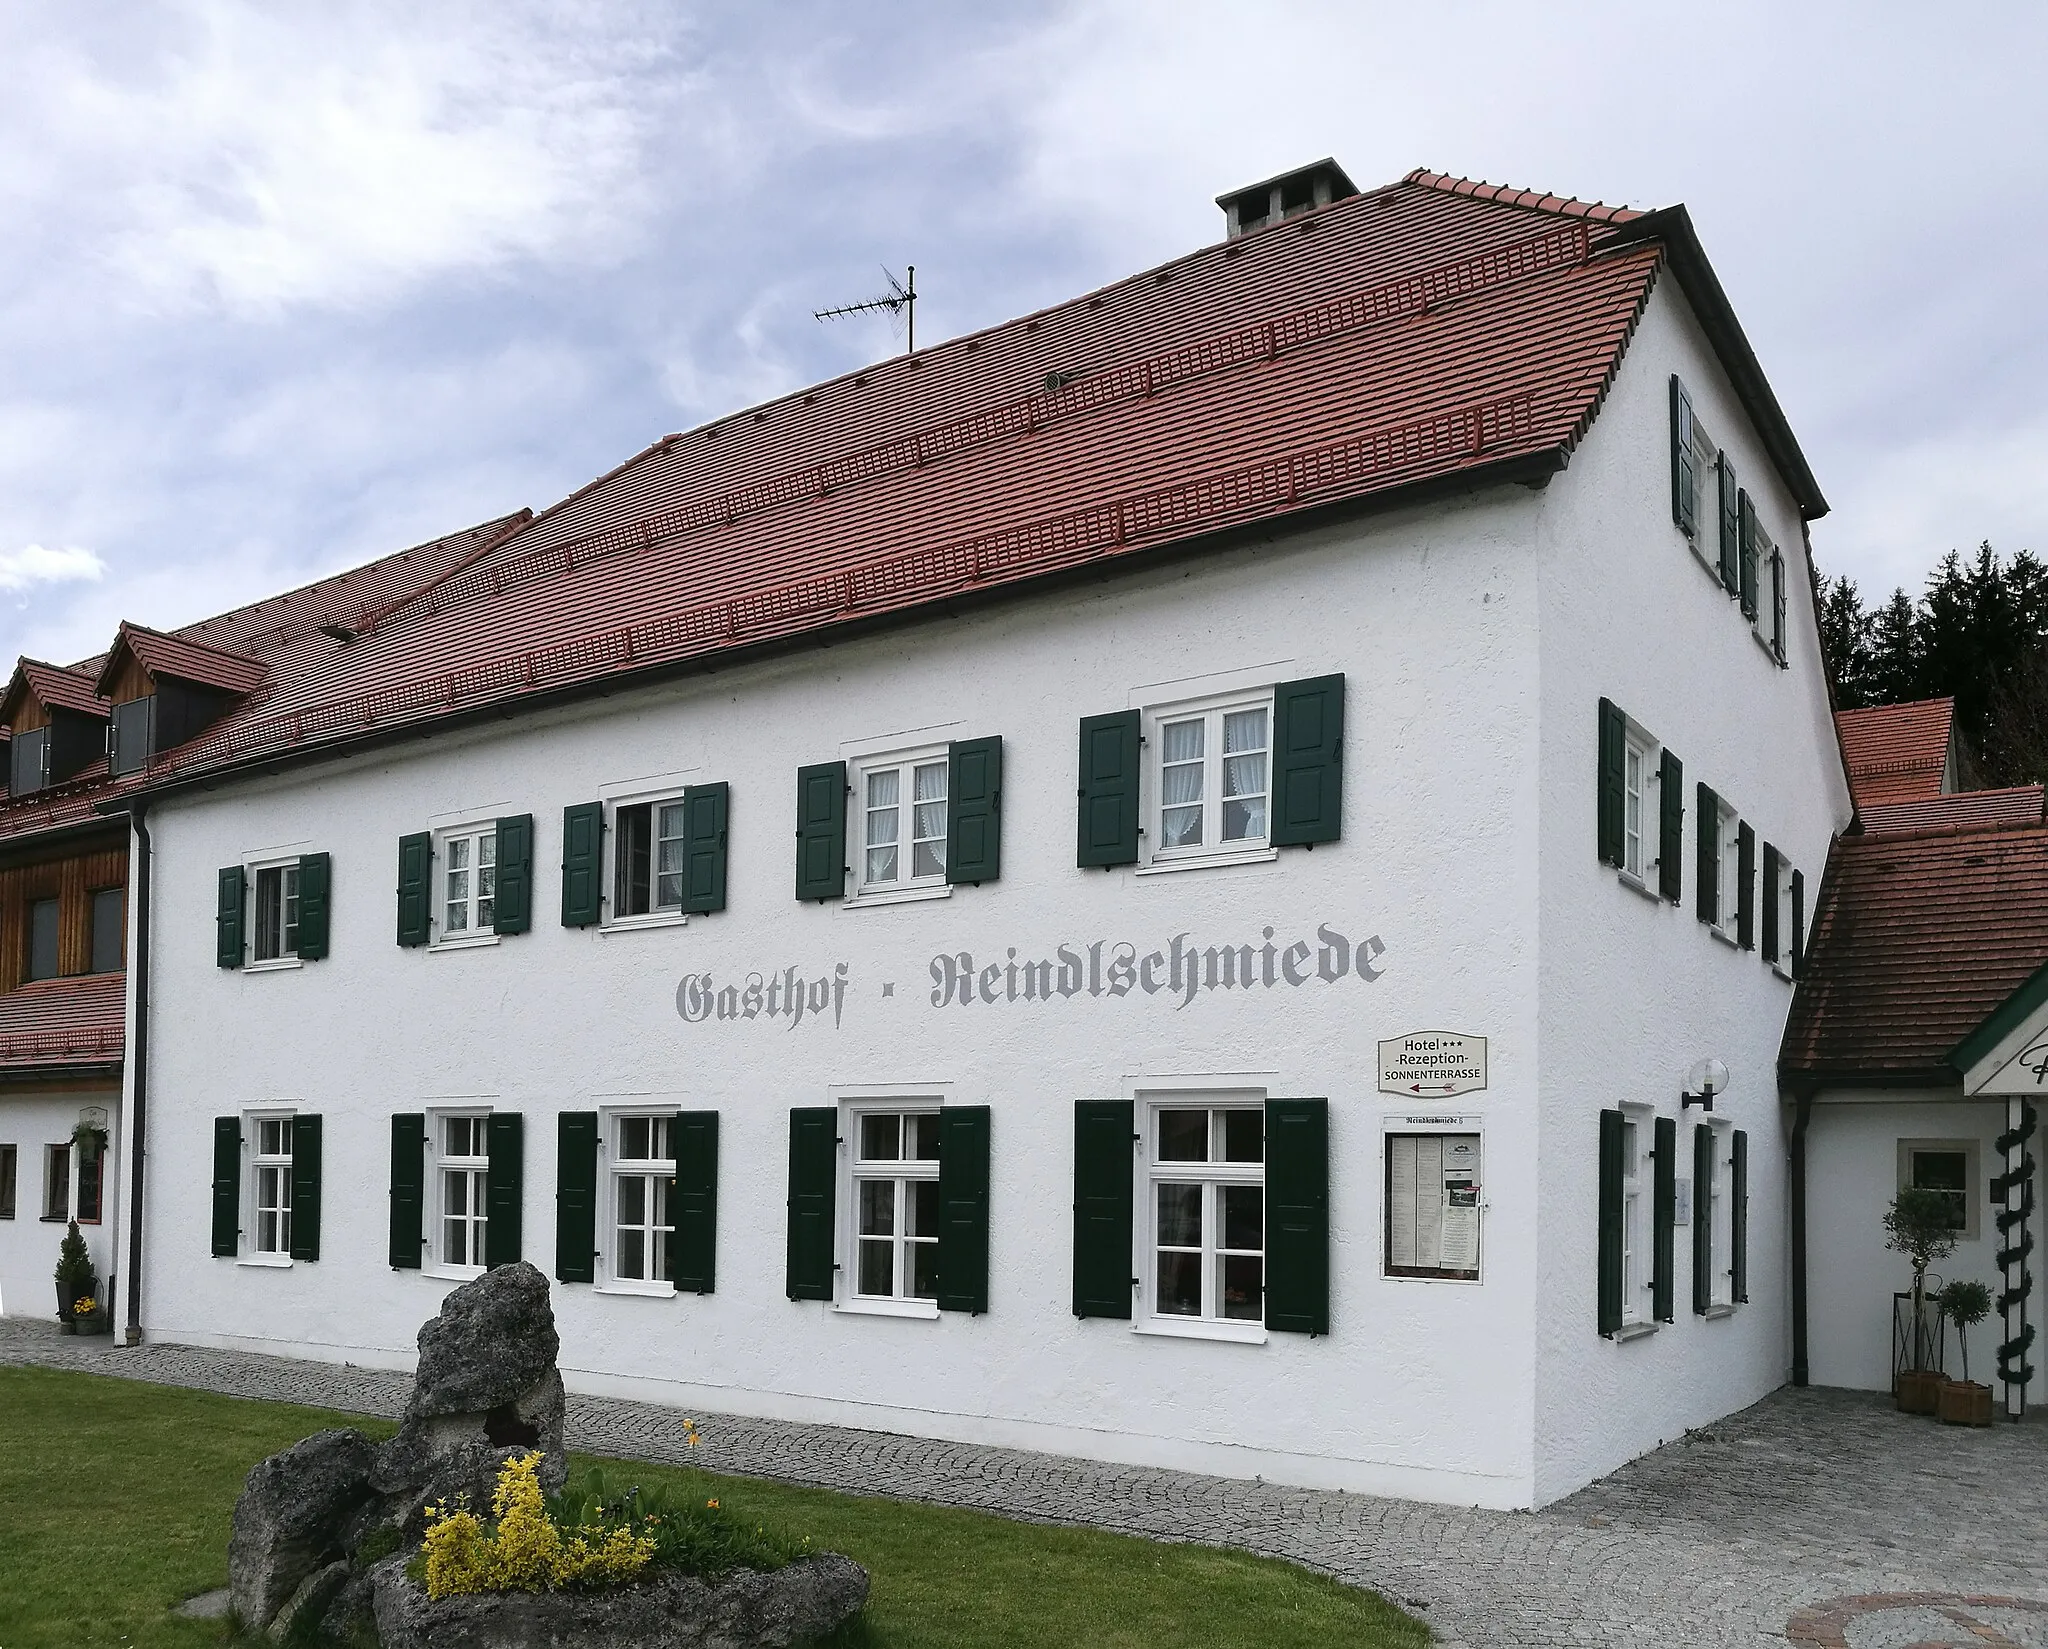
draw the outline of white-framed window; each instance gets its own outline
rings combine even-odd
[[[1780,666],[1787,665],[1789,640],[1787,622],[1788,600],[1786,559],[1782,550],[1772,549],[1766,564],[1759,620],[1759,636]]]
[[[44,1198],[42,1219],[46,1221],[61,1221],[70,1218],[72,1152],[69,1144],[53,1144],[45,1147]]]
[[[1659,745],[1631,721],[1627,727],[1624,750],[1623,823],[1622,872],[1646,886],[1658,875],[1659,862],[1661,769]]]
[[[488,1112],[439,1112],[432,1115],[435,1161],[436,1231],[438,1246],[435,1266],[441,1271],[479,1274],[485,1267],[488,1218]]]
[[[926,1303],[935,1312],[938,1286],[940,1107],[934,1102],[866,1102],[850,1109],[853,1146],[851,1165],[852,1210],[851,1301]]]
[[[258,1257],[289,1259],[292,1237],[292,1147],[293,1119],[289,1116],[256,1116],[249,1120],[252,1142],[250,1158],[253,1219],[252,1254]]]
[[[1764,896],[1774,902],[1776,909],[1777,954],[1772,960],[1772,964],[1781,976],[1791,978],[1795,958],[1795,946],[1801,937],[1796,931],[1792,880],[1795,868],[1780,854],[1774,861],[1773,885],[1763,890]]]
[[[1898,1141],[1899,1189],[1926,1189],[1940,1194],[1951,1208],[1951,1227],[1959,1241],[1973,1242],[1979,1239],[1979,1207],[1981,1194],[1978,1177],[1979,1142],[1971,1139],[1902,1139]]]
[[[497,833],[495,823],[450,831],[440,836],[436,865],[441,942],[493,934]]]
[[[1273,713],[1270,689],[1153,708],[1145,716],[1146,742],[1144,827],[1149,864],[1268,855]]]
[[[623,1284],[656,1285],[651,1291],[673,1292],[669,1266],[669,1241],[673,1228],[673,1181],[676,1170],[674,1145],[675,1113],[620,1113],[610,1117],[611,1268],[613,1280]]]
[[[1385,1137],[1385,1226],[1384,1273],[1389,1276],[1468,1281],[1480,1280],[1481,1142],[1478,1132],[1389,1132]]]
[[[255,963],[297,959],[299,906],[299,866],[296,857],[290,861],[251,867],[253,890],[251,934],[251,956]]]
[[[1622,1280],[1622,1321],[1625,1327],[1651,1322],[1653,1278],[1652,1230],[1652,1157],[1653,1113],[1648,1107],[1623,1105],[1622,1149],[1623,1251]]]
[[[1718,862],[1715,926],[1726,936],[1732,939],[1738,936],[1742,875],[1740,848],[1740,816],[1725,799],[1716,797],[1717,858]]]
[[[1706,1184],[1694,1186],[1694,1197],[1706,1199],[1708,1236],[1710,1244],[1710,1307],[1732,1307],[1734,1302],[1732,1191],[1733,1185],[1732,1124],[1715,1119],[1710,1124],[1711,1148],[1708,1155]]]
[[[1194,1094],[1154,1098],[1144,1108],[1144,1188],[1139,1214],[1142,1235],[1142,1289],[1149,1317],[1169,1323],[1263,1327],[1265,1299],[1265,1109],[1259,1099]]]
[[[611,921],[664,915],[680,917],[686,871],[685,804],[681,795],[621,802],[613,807],[611,840],[612,866]]]
[[[16,1216],[17,1170],[18,1147],[13,1143],[0,1143],[0,1220],[13,1221]]]
[[[944,887],[947,858],[949,760],[946,746],[868,758],[857,763],[854,791],[857,815],[856,895],[872,895],[906,889]]]

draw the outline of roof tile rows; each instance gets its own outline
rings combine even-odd
[[[1952,697],[1841,711],[1835,715],[1856,808],[1930,799],[1943,793],[1949,774],[1955,702]]]
[[[2048,787],[2036,784],[1998,789],[1950,792],[1927,799],[1868,806],[1858,816],[1859,829],[1868,834],[1905,830],[2001,823],[2041,824],[2048,819]]]
[[[212,646],[182,636],[166,634],[131,623],[123,623],[119,639],[98,674],[96,690],[104,694],[113,687],[113,677],[125,652],[133,656],[154,676],[166,676],[238,694],[252,693],[268,674],[263,664],[247,655]]]
[[[2048,960],[2048,828],[2033,823],[1905,831],[1839,838],[1831,852],[1782,1046],[1780,1073],[1795,1081],[1952,1083],[1958,1075],[1947,1059],[1952,1050]]]
[[[100,1066],[121,1060],[125,1041],[125,974],[111,973],[34,982],[0,995],[0,1070],[31,1068]]]

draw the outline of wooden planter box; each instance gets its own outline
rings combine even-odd
[[[1986,1427],[1993,1423],[1993,1390],[1988,1385],[1965,1381],[1948,1380],[1940,1387],[1937,1408],[1938,1418],[1945,1424]]]
[[[1937,1370],[1909,1370],[1898,1373],[1895,1383],[1896,1402],[1900,1411],[1914,1414],[1933,1415],[1937,1413],[1942,1389],[1947,1383],[1945,1374]]]

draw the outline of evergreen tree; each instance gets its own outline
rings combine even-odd
[[[1871,616],[1865,609],[1857,586],[1846,576],[1823,582],[1819,618],[1823,649],[1832,666],[1839,709],[1858,708],[1872,702],[1869,696],[1871,665]]]

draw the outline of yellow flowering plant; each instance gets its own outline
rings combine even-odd
[[[549,1516],[538,1478],[541,1454],[533,1452],[508,1460],[500,1471],[493,1498],[493,1525],[488,1528],[465,1506],[430,1505],[424,1548],[426,1585],[431,1599],[478,1592],[528,1591],[619,1583],[634,1578],[655,1555],[655,1541],[624,1519],[599,1518],[565,1530]]]
[[[72,1308],[73,1314],[80,1317],[88,1316],[94,1313],[98,1308],[97,1300],[91,1296],[83,1296],[74,1301]]]

